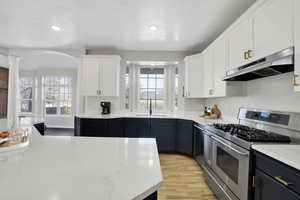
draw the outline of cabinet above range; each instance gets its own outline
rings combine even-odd
[[[196,67],[189,67],[189,62],[185,62],[188,72],[187,79],[191,73],[195,78],[197,72],[199,78],[194,82],[202,93],[197,97],[202,98],[228,96],[228,82],[226,85],[223,80],[232,81],[246,81],[258,78],[294,71],[293,86],[296,91],[300,91],[299,80],[300,70],[298,65],[300,58],[298,55],[298,48],[300,48],[299,36],[300,28],[299,18],[300,4],[298,0],[260,0],[255,3],[223,33],[202,52],[203,61],[197,65],[203,69],[192,70]],[[291,50],[295,55],[295,64],[276,62],[276,60],[268,61],[272,56],[283,55]],[[272,72],[273,66],[269,67],[269,63],[281,65]],[[193,90],[194,86],[187,85],[186,90]],[[250,73],[256,75],[244,79]],[[246,76],[236,78],[239,73]],[[185,60],[189,60],[188,56]]]
[[[80,94],[83,96],[97,96],[110,97],[119,96],[120,78],[120,63],[121,59],[120,56],[112,55],[87,55],[82,57],[82,61],[81,66],[79,73],[81,83]]]

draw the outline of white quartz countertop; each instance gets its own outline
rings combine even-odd
[[[154,139],[122,138],[98,138],[54,136],[41,136],[34,128],[33,133],[31,138],[29,147],[25,149],[0,155],[0,177],[1,199],[10,200],[81,200],[85,199],[92,200],[141,200],[158,190],[162,184],[163,179],[161,171],[159,158],[155,140]]]
[[[268,145],[265,144],[261,145],[252,145],[252,149],[253,149],[264,154],[290,166],[298,170],[300,170],[300,145],[280,145],[272,144]]]
[[[147,114],[141,113],[130,112],[126,113],[127,112],[122,112],[120,113],[116,113],[107,115],[87,114],[80,114],[76,115],[77,117],[82,118],[92,118],[103,119],[124,118],[162,118],[181,119],[192,120],[192,121],[205,125],[215,123],[238,123],[238,120],[234,118],[226,116],[223,116],[219,119],[205,119],[200,117],[201,113],[197,112],[193,112],[175,113],[160,113],[154,114],[151,116]]]

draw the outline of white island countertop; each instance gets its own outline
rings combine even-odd
[[[30,145],[22,151],[0,154],[0,177],[1,199],[6,200],[86,200],[141,200],[158,190],[162,184],[163,180],[160,165],[155,139],[119,138],[101,138],[69,137],[61,136],[57,137],[49,136],[40,136],[37,131],[33,128],[33,134],[30,141]]]
[[[252,149],[253,149],[283,163],[298,170],[300,170],[300,145],[293,145],[285,144],[287,145],[281,144],[283,145],[273,144],[268,145],[264,144],[260,144],[262,145],[252,145]]]

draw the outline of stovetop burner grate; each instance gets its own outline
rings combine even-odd
[[[275,133],[249,127],[244,125],[236,124],[213,124],[214,128],[218,129],[230,134],[247,141],[252,142],[267,142],[286,143],[290,143],[291,141],[289,137]]]

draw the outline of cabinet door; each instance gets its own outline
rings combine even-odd
[[[228,49],[229,47],[228,53],[229,63],[228,68],[229,70],[235,68],[242,66],[250,62],[251,60],[245,58],[245,52],[246,52],[253,49],[252,29],[252,25],[251,20],[247,20],[243,22],[242,22],[236,27],[228,34]]]
[[[175,144],[176,128],[176,124],[177,120],[175,119],[151,119],[151,135],[156,138],[156,140],[158,148],[159,153],[174,153],[175,151]]]
[[[254,50],[253,54],[254,60],[265,57],[287,48],[293,46],[293,0],[273,0],[269,1],[258,10],[254,15],[253,20]]]
[[[144,118],[126,118],[124,121],[124,135],[125,137],[134,138],[151,138],[150,131],[150,119]]]
[[[110,58],[101,58],[99,59],[100,69],[100,84],[101,96],[107,96],[111,97],[115,96],[119,96],[119,92],[120,72],[120,59],[117,57],[114,57]]]
[[[99,78],[100,74],[99,69],[99,60],[96,58],[83,58],[82,65],[82,75],[83,81],[82,88],[81,90],[83,95],[91,96],[95,96],[98,95],[99,87],[99,83],[100,79]]]
[[[256,169],[255,172],[255,187],[254,200],[280,200],[284,199],[289,200],[299,200],[300,198],[297,194],[291,191],[283,185],[278,182],[273,178],[267,175],[258,169]]]
[[[294,56],[295,62],[295,73],[294,71],[295,80],[294,87],[295,91],[300,92],[300,11],[300,2],[299,0],[295,0],[294,12],[295,28],[294,27],[295,33],[294,32],[295,42],[295,58]]]
[[[204,75],[203,79],[204,79],[203,85],[204,91],[204,97],[209,97],[213,96],[214,92],[214,77],[213,60],[213,51],[212,46],[210,46],[203,52],[204,68]]]
[[[187,120],[177,120],[177,125],[176,144],[176,152],[191,156],[193,155],[193,121]]]
[[[185,97],[188,98],[198,98],[203,96],[202,84],[203,82],[203,59],[201,54],[200,54],[195,55],[186,57],[185,62]]]
[[[213,52],[213,59],[214,71],[213,75],[214,85],[214,92],[213,96],[216,97],[221,97],[226,96],[226,82],[222,80],[224,78],[226,74],[227,62],[227,48],[226,50],[227,44],[225,38],[220,38],[214,43]]]
[[[93,137],[108,137],[108,120],[104,119],[87,119],[85,118],[80,120],[80,136]]]
[[[124,123],[122,118],[118,118],[114,119],[109,119],[108,122],[108,136],[111,137],[124,137]]]

